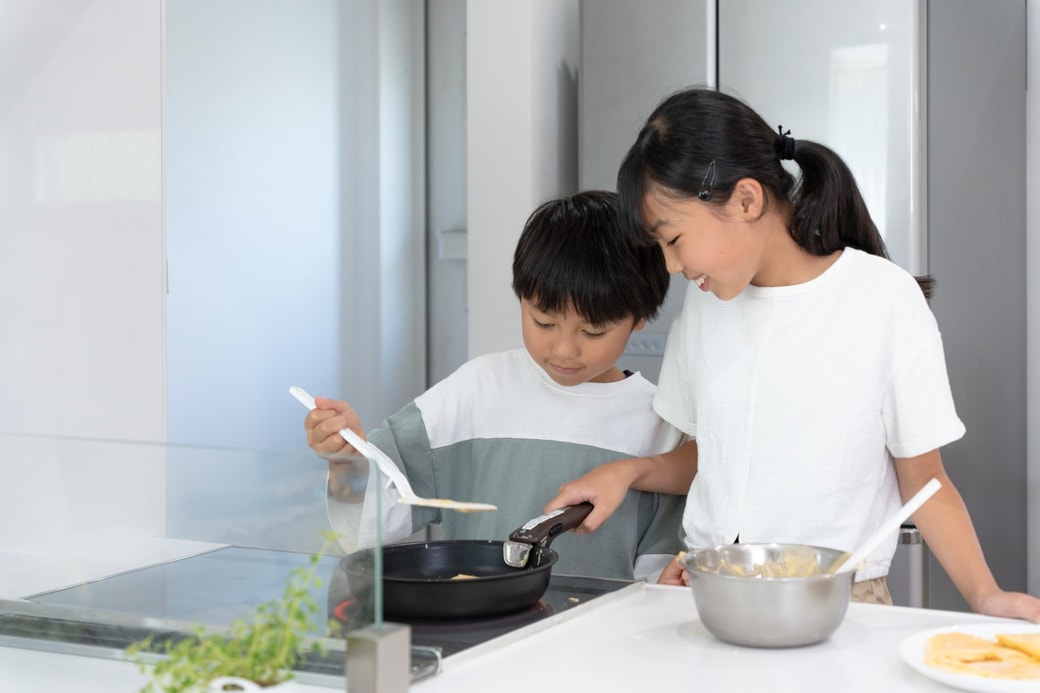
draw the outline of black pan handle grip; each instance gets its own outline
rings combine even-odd
[[[559,535],[579,526],[595,506],[588,502],[584,502],[579,504],[563,507],[532,519],[510,534],[508,539],[512,541],[546,547]]]

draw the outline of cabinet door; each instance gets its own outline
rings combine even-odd
[[[921,58],[924,54],[923,5],[920,1],[882,0],[867,3],[856,0],[786,0],[782,4],[747,0],[728,0],[718,3],[718,87],[745,100],[774,125],[790,129],[793,138],[815,140],[839,152],[853,171],[870,211],[886,241],[891,258],[914,273],[925,272],[924,165],[924,72]]]

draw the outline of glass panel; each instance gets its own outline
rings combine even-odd
[[[258,606],[281,598],[292,575],[311,571],[316,580],[306,588],[317,609],[309,615],[310,635],[325,647],[324,655],[309,655],[298,665],[299,680],[343,688],[346,631],[381,623],[381,579],[376,579],[361,596],[353,594],[343,569],[341,542],[329,534],[325,503],[327,463],[312,453],[203,448],[115,441],[0,434],[0,458],[10,475],[0,494],[0,644],[122,658],[125,647],[149,635],[176,642],[200,624],[218,630],[253,614]],[[379,512],[369,533],[380,544]],[[343,545],[357,546],[358,537],[341,537]],[[343,619],[348,607],[353,618]]]
[[[893,260],[916,274],[924,272],[923,161],[924,114],[918,110],[924,95],[920,58],[923,47],[919,3],[891,0],[865,3],[854,0],[792,0],[782,3],[765,3],[752,0],[728,0],[718,4],[719,89],[743,98],[771,124],[791,130],[792,137],[815,140],[834,149],[851,168]],[[806,32],[807,17],[814,28]]]
[[[355,629],[378,630],[383,623],[382,561],[373,560],[362,577],[347,572],[343,545],[355,550],[362,536],[342,536],[323,550],[321,534],[328,528],[324,491],[327,462],[309,451],[285,452],[206,448],[142,443],[0,434],[0,463],[9,474],[0,488],[0,645],[122,659],[126,647],[152,634],[159,642],[184,640],[199,623],[217,632],[283,594],[289,575],[313,565],[320,582],[307,589],[317,608],[310,616],[311,636],[326,646],[325,654],[308,656],[296,667],[298,681],[344,689],[345,639]],[[475,655],[545,628],[544,621],[598,597],[633,585],[629,582],[554,574],[538,603],[505,613],[467,617],[394,619],[411,627],[410,672],[413,681],[437,672],[442,656]],[[362,488],[374,506],[366,536],[382,556],[382,495],[370,491],[385,486],[383,477],[366,477]]]

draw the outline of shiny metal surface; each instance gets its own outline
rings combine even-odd
[[[803,551],[814,559],[818,570],[825,571],[842,552],[826,548],[779,544],[735,544],[689,551],[684,560],[698,613],[704,626],[719,639],[733,644],[758,647],[793,647],[817,643],[829,637],[843,620],[850,600],[854,574],[820,574],[801,577],[755,577],[729,573],[734,568],[749,572],[762,565],[783,565],[786,552]]]
[[[503,552],[503,560],[507,565],[518,568],[526,567],[532,547],[533,548],[531,544],[513,541],[505,541],[502,548]]]

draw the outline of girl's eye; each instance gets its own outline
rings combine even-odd
[[[670,247],[674,246],[678,240],[679,236],[676,236],[666,242],[666,246]]]

